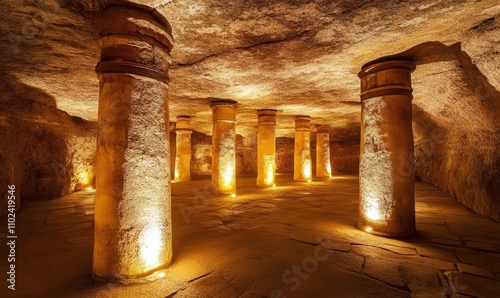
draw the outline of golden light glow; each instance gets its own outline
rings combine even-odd
[[[88,187],[85,189],[89,190],[93,190],[93,187]]]
[[[368,197],[366,201],[365,210],[364,208],[366,217],[372,220],[380,220],[381,218],[381,212],[379,202],[380,201],[376,198],[372,197]]]
[[[374,229],[370,227],[366,227],[365,230],[367,232],[372,232],[373,230]]]
[[[174,172],[174,178],[173,180],[175,181],[179,179],[180,175],[179,171],[178,166],[179,161],[177,159],[179,158],[176,158],[176,160]]]
[[[268,187],[272,186],[275,182],[275,154],[260,154],[263,152],[259,152],[258,161],[259,165],[258,166],[257,185],[260,186]],[[267,144],[266,142],[264,145],[260,144],[258,145],[260,146],[258,150],[264,150],[263,146]]]
[[[329,159],[327,164],[326,162],[326,170],[329,175],[330,177],[332,172],[331,168],[331,165],[329,161]]]
[[[232,163],[229,163],[226,165],[221,164],[221,168],[223,169],[221,172],[221,182],[220,188],[223,190],[231,190],[235,182],[234,168]]]
[[[312,175],[311,164],[311,160],[307,159],[305,159],[303,164],[302,171],[303,177],[309,181],[310,181]]]
[[[267,159],[265,165],[265,170],[266,176],[264,180],[265,184],[269,186],[274,184],[274,160],[272,161],[267,161]]]
[[[141,258],[147,268],[154,268],[160,266],[162,263],[160,259],[161,253],[164,246],[164,236],[160,227],[150,226],[142,231],[139,237],[140,253]]]
[[[234,198],[236,197],[236,194],[231,194],[231,197]]]
[[[144,278],[149,281],[153,281],[164,278],[166,275],[166,273],[162,271],[157,271],[153,273],[146,277]]]
[[[75,172],[76,181],[75,190],[88,189],[93,189],[92,186],[93,173],[92,170],[81,166],[76,166],[74,170]]]

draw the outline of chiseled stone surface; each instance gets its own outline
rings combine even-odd
[[[499,221],[500,201],[498,141],[500,137],[498,122],[500,96],[499,59],[500,7],[497,0],[471,1],[446,0],[376,1],[324,1],[228,1],[114,0],[5,0],[0,15],[0,36],[1,94],[17,95],[8,99],[9,103],[23,96],[90,121],[97,121],[98,87],[94,67],[99,58],[99,51],[90,26],[89,18],[108,5],[130,2],[153,6],[171,22],[175,39],[170,77],[171,121],[183,114],[194,116],[193,127],[198,133],[212,134],[206,122],[210,114],[208,103],[213,98],[236,99],[241,105],[238,117],[238,134],[249,140],[255,130],[255,110],[265,108],[279,109],[282,113],[277,120],[277,138],[293,137],[294,115],[308,113],[312,118],[312,124],[330,125],[333,169],[352,172],[358,169],[360,126],[359,80],[356,75],[363,63],[388,55],[404,54],[416,61],[417,69],[413,74],[413,125],[415,136],[416,175],[422,180],[437,185],[474,211]],[[250,158],[237,166],[248,172],[256,170],[252,149],[244,153]],[[279,157],[278,170],[282,164],[290,168],[291,158],[285,154]],[[206,173],[210,170],[205,163],[195,170]],[[30,85],[32,92],[22,91],[24,85]],[[202,151],[199,158],[204,159],[206,155]],[[200,149],[207,150],[204,143]]]
[[[94,185],[95,174],[96,144],[97,124],[71,115],[52,106],[35,101],[29,98],[34,95],[52,101],[56,100],[48,94],[33,88],[26,84],[18,84],[15,90],[16,94],[2,91],[2,100],[0,100],[0,164],[0,183],[3,187],[0,191],[0,216],[4,216],[7,212],[7,185],[15,185],[16,208],[20,208],[25,201],[49,199],[68,194]],[[10,91],[11,82],[6,86]]]
[[[86,190],[46,202],[30,202],[17,215],[18,238],[23,244],[18,246],[18,281],[16,295],[31,297],[169,297],[284,297],[432,297],[469,295],[475,297],[495,297],[500,295],[500,251],[492,252],[467,247],[434,243],[431,237],[419,230],[420,235],[407,239],[390,239],[371,235],[356,229],[358,176],[335,176],[330,179],[308,183],[294,182],[291,174],[277,176],[277,187],[266,189],[255,187],[255,176],[238,176],[238,197],[215,196],[210,193],[210,181],[208,177],[194,176],[192,181],[172,184],[173,264],[163,271],[165,278],[151,283],[129,286],[93,283],[90,278],[93,236],[93,211],[94,191]],[[469,237],[467,231],[461,233],[460,227],[474,226],[495,233],[500,233],[500,224],[473,214],[456,217],[453,213],[467,210],[441,191],[422,182],[416,182],[416,191],[427,189],[426,198],[416,195],[417,221],[424,218],[444,221],[450,235],[459,238]],[[478,234],[474,239],[478,242],[491,243],[493,237]],[[6,281],[0,281],[0,292],[5,290]],[[425,207],[432,198],[433,208]],[[0,229],[6,228],[3,220]]]

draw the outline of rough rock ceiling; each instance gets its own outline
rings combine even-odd
[[[207,134],[211,133],[209,100],[213,97],[238,100],[238,133],[244,133],[256,127],[256,109],[273,108],[281,110],[278,120],[278,136],[293,136],[293,115],[306,114],[312,116],[313,124],[330,124],[332,137],[336,141],[359,140],[359,81],[356,75],[362,65],[370,60],[406,51],[422,65],[431,63],[440,68],[439,61],[455,60],[454,54],[441,54],[432,52],[460,43],[458,51],[465,49],[493,87],[500,91],[500,76],[491,66],[500,61],[498,50],[491,55],[485,55],[499,39],[498,32],[485,40],[476,41],[470,30],[491,23],[498,25],[499,4],[497,0],[481,1],[436,0],[422,1],[324,1],[320,0],[302,1],[295,0],[275,1],[260,0],[214,1],[154,1],[133,1],[150,5],[164,14],[172,24],[175,42],[171,72],[170,117],[173,122],[177,115],[185,114],[193,116],[193,128]],[[50,0],[1,0],[3,8],[0,12],[0,59],[3,85],[25,94],[27,87],[40,89],[48,95],[38,99],[76,116],[93,121],[97,120],[98,82],[93,69],[100,55],[88,19],[102,7],[120,1]],[[417,67],[414,83],[415,99],[429,94],[423,91],[435,84],[425,79],[425,73],[440,73],[426,68]]]

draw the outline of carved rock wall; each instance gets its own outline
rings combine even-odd
[[[343,173],[359,173],[360,148],[359,144],[352,145],[346,146],[335,143],[331,143],[331,147],[330,151],[332,167],[332,172]]]
[[[500,135],[499,117],[500,113],[500,92],[495,89],[497,74],[487,71],[496,65],[497,69],[500,53],[491,51],[500,41],[500,27],[491,20],[481,26],[486,26],[484,39],[476,35],[481,33],[479,28],[470,29],[471,43],[457,44],[436,52],[440,57],[418,65],[414,75],[414,96],[413,105],[416,175],[422,180],[440,187],[461,203],[475,212],[491,218],[500,221]],[[463,49],[468,49],[472,55]]]
[[[54,198],[94,185],[94,172],[97,128],[95,123],[71,116],[57,108],[21,96],[7,89],[1,91],[7,97],[0,102],[0,140],[0,181],[2,197],[0,214],[5,215],[7,186],[13,183],[16,187],[17,208],[22,200],[34,200]],[[34,89],[30,89],[29,93],[25,91],[32,96],[48,96]]]

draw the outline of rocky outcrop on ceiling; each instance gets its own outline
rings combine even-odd
[[[314,123],[332,125],[332,132],[346,133],[345,127],[353,127],[344,135],[333,135],[333,139],[350,137],[349,133],[359,136],[359,82],[356,74],[363,63],[382,56],[397,54],[425,42],[438,41],[448,46],[461,41],[474,62],[487,73],[489,82],[498,89],[498,72],[492,71],[498,63],[498,55],[491,46],[498,34],[493,30],[479,36],[470,34],[470,30],[485,22],[493,22],[500,9],[496,1],[471,2],[467,1],[281,1],[131,1],[140,4],[152,5],[171,22],[175,39],[171,72],[170,116],[173,121],[178,114],[193,115],[193,127],[207,134],[211,134],[209,127],[204,124],[211,112],[208,105],[210,98],[227,98],[239,101],[238,120],[241,133],[245,135],[245,128],[256,125],[255,108],[275,108],[283,111],[278,120],[278,135],[292,136],[293,114],[311,114]],[[104,7],[128,1],[47,0],[22,2],[7,0],[2,13],[2,54],[1,62],[10,75],[31,86],[42,89],[55,97],[57,107],[73,115],[93,121],[97,119],[97,81],[94,69],[99,53],[89,23],[92,16]]]

